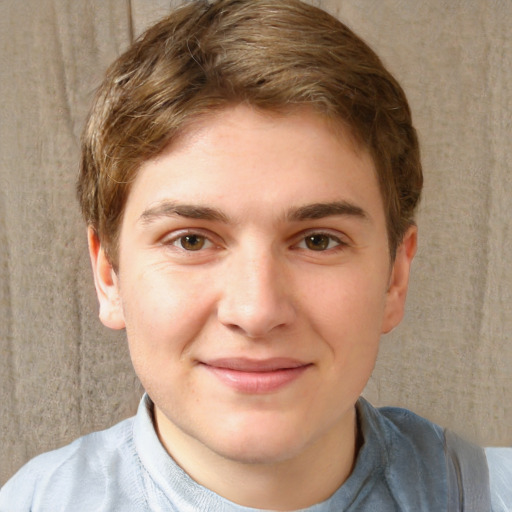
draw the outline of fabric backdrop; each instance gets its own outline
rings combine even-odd
[[[409,97],[422,144],[426,183],[419,219],[420,245],[413,272],[406,319],[395,332],[384,338],[378,364],[365,395],[376,404],[402,405],[488,445],[512,445],[512,227],[511,130],[512,100],[512,1],[421,0],[317,0],[313,2],[337,15],[373,45],[402,83]],[[131,368],[123,334],[108,331],[97,319],[97,307],[86,249],[85,231],[74,197],[80,131],[90,100],[105,68],[146,25],[169,10],[170,0],[0,0],[0,484],[33,455],[63,445],[80,435],[108,426],[133,413],[142,391]]]

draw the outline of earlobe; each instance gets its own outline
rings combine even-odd
[[[411,265],[417,249],[417,227],[413,224],[407,230],[400,245],[397,250],[390,277],[389,286],[387,293],[384,319],[382,329],[384,334],[389,332],[397,326],[402,320],[404,313],[405,303],[408,287]]]
[[[99,317],[102,323],[106,326],[113,329],[123,329],[125,326],[124,315],[120,298],[118,278],[93,227],[88,226],[88,239],[89,251],[93,272],[96,291],[99,303]]]

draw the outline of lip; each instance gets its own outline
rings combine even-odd
[[[201,362],[201,365],[210,372],[224,384],[238,392],[250,394],[261,394],[275,392],[297,380],[306,370],[313,365],[289,358],[275,358],[260,360],[241,358],[224,358]]]

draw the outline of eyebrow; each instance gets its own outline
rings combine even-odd
[[[178,216],[191,219],[214,221],[222,222],[227,224],[232,222],[228,216],[220,210],[216,208],[205,206],[189,204],[181,204],[171,201],[162,201],[162,202],[148,208],[142,213],[139,219],[143,224],[148,224],[162,217],[171,217]],[[288,221],[302,221],[319,219],[334,216],[345,216],[359,218],[363,220],[369,220],[368,214],[360,207],[346,201],[335,201],[327,203],[313,203],[289,210],[286,216]]]
[[[215,208],[205,206],[184,204],[168,201],[164,201],[143,211],[139,219],[142,223],[146,224],[163,217],[169,217],[178,216],[192,219],[216,221],[226,223],[230,222],[228,218],[223,212]]]
[[[301,221],[319,219],[332,216],[344,216],[360,218],[360,219],[368,221],[370,217],[361,207],[345,201],[333,201],[335,202],[323,203],[316,203],[303,206],[290,211],[287,216],[289,221]]]

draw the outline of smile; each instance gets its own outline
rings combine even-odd
[[[274,392],[290,384],[299,378],[312,365],[287,358],[279,358],[263,360],[255,360],[239,358],[221,359],[205,362],[200,364],[224,384],[238,392],[250,394],[261,394]]]

